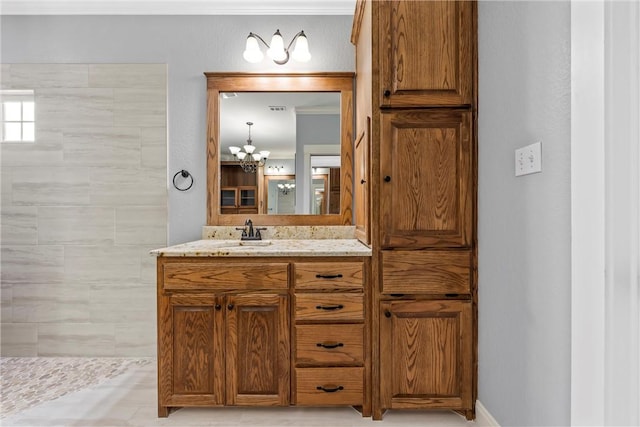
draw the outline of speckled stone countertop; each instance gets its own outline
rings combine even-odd
[[[264,226],[254,224],[254,227],[267,228],[261,232],[262,238],[266,240],[273,239],[353,239],[355,238],[355,226]],[[229,240],[239,239],[241,232],[237,230],[235,226],[203,226],[202,233],[202,239],[220,239]]]
[[[212,239],[205,239],[172,246],[151,251],[155,256],[178,257],[277,257],[281,256],[290,257],[298,256],[302,257],[311,256],[371,256],[371,249],[355,239],[276,239],[244,242],[239,239],[232,240]]]

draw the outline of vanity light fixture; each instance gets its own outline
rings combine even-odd
[[[284,65],[289,61],[290,57],[299,62],[308,62],[311,57],[308,46],[308,40],[303,30],[295,35],[287,47],[285,49],[283,37],[278,29],[273,36],[269,45],[257,34],[250,32],[247,38],[245,50],[243,54],[244,59],[249,62],[254,63],[260,62],[264,57],[259,45],[259,41],[263,43],[267,48],[267,54],[277,65]],[[290,53],[290,49],[294,42],[296,42],[294,50]]]
[[[282,170],[284,170],[284,166],[269,166],[268,168],[270,172],[276,171],[274,172],[278,173]]]
[[[292,190],[295,189],[295,184],[291,183],[287,183],[283,184],[281,183],[277,185],[279,190],[283,195],[287,195],[291,189]]]
[[[252,145],[251,134],[251,127],[254,122],[245,122],[249,126],[249,130],[247,142],[243,147],[244,151],[239,147],[235,146],[230,146],[229,149],[232,155],[239,161],[242,168],[246,173],[255,173],[258,167],[262,167],[270,154],[270,151],[261,151],[257,153],[254,153],[256,147]]]

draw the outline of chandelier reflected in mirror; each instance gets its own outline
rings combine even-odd
[[[255,152],[256,148],[252,143],[251,134],[251,127],[254,122],[246,122],[249,128],[247,143],[243,147],[244,151],[239,147],[230,145],[229,150],[234,157],[239,161],[242,168],[246,173],[256,173],[258,167],[262,167],[270,154],[270,151],[264,151]]]

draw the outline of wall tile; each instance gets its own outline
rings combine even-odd
[[[11,65],[9,64],[0,64],[0,89],[11,89]]]
[[[154,127],[161,127],[166,126],[166,92],[165,88],[158,89],[154,88],[124,88],[122,89],[114,89],[114,126],[121,126]]]
[[[101,128],[113,126],[113,114],[114,102],[112,89],[94,88],[90,89],[41,89],[36,92],[35,100],[36,104],[36,121],[40,127],[47,129],[74,128]]]
[[[167,142],[166,127],[149,127],[141,129],[141,167],[159,168],[163,169],[166,174],[167,158],[168,154],[167,149]]]
[[[152,286],[141,285],[138,283],[130,283],[120,282],[115,284],[105,285],[92,285],[90,291],[90,309],[91,321],[96,323],[119,322],[143,322],[155,318],[156,305],[155,290]]]
[[[116,209],[116,244],[121,245],[156,245],[161,246],[166,245],[167,211],[166,207],[125,207]]]
[[[109,206],[148,205],[166,206],[167,195],[166,186],[166,171],[160,169],[134,168],[96,167],[91,169],[90,180],[90,199],[92,205]]]
[[[0,322],[5,323],[12,323],[12,292],[13,284],[1,283],[0,286]]]
[[[13,323],[65,323],[88,322],[90,318],[89,295],[89,288],[85,285],[70,285],[65,283],[45,286],[41,284],[21,284],[13,286],[13,296],[12,319]]]
[[[7,206],[12,204],[12,175],[14,168],[8,167],[3,166],[0,170],[0,202],[3,206]]]
[[[64,279],[64,248],[61,246],[37,246],[33,245],[9,246],[3,244],[1,251],[1,266],[0,279],[3,283],[16,285],[25,284],[37,284],[49,286],[62,283]]]
[[[113,356],[115,348],[114,324],[59,323],[53,324],[40,324],[38,330],[38,356],[84,356],[88,357],[107,356]]]
[[[0,154],[2,166],[30,166],[35,165],[50,166],[63,165],[62,131],[54,130],[40,129],[36,127],[36,141],[32,143],[0,143]]]
[[[38,355],[37,343],[38,341],[38,326],[35,324],[5,324],[3,323],[0,328],[2,346],[0,348],[0,355],[4,357],[22,356],[33,357]]]
[[[122,127],[118,128],[107,128],[97,129],[93,128],[65,130],[63,134],[64,160],[67,164],[90,166],[111,166],[115,167],[130,166],[138,166],[140,162],[140,132],[139,128]]]
[[[101,207],[40,207],[38,211],[38,241],[40,245],[54,244],[77,245],[113,245],[115,228],[114,219],[114,209]]]
[[[65,250],[64,264],[65,268],[65,282],[90,285],[97,284],[106,284],[111,285],[115,283],[135,283],[140,281],[140,252],[136,247],[100,246],[67,246]],[[121,290],[120,286],[114,289]]]
[[[154,245],[155,246],[139,247],[141,263],[140,262],[141,272],[141,283],[153,285],[155,290],[155,286],[157,277],[157,258],[155,255],[151,255],[149,251],[160,248],[158,247],[160,246]]]
[[[88,88],[88,65],[84,64],[11,64],[11,84],[13,88],[20,89],[55,88]]]
[[[85,167],[23,167],[15,169],[13,173],[12,198],[13,205],[44,205],[51,206],[60,205],[64,206],[89,204],[89,169]]]
[[[136,88],[145,87],[166,88],[167,84],[167,64],[89,64],[89,87],[96,87],[119,88]]]
[[[0,205],[0,219],[1,231],[0,238],[3,245],[33,245],[37,244],[37,208],[26,206],[12,206]]]
[[[156,357],[157,351],[157,337],[155,311],[154,316],[145,322],[133,323],[119,323],[115,324],[115,356],[142,357]]]

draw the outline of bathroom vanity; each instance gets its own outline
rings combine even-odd
[[[364,415],[371,414],[370,390],[369,328],[365,321],[369,308],[368,274],[371,249],[353,239],[280,239],[246,242],[238,240],[207,239],[157,250],[158,296],[158,416],[167,416],[172,408],[188,406],[255,405],[259,406],[322,405],[360,407]]]

